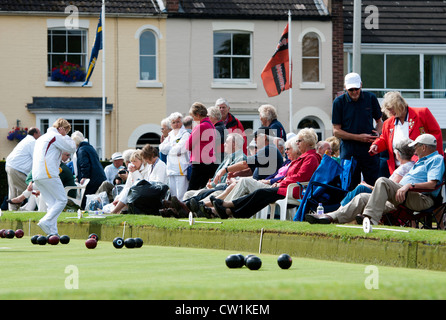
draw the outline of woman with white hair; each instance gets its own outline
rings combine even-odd
[[[265,179],[260,180],[256,180],[252,177],[241,177],[240,180],[236,180],[230,185],[226,189],[223,193],[215,198],[221,199],[227,201],[231,201],[253,192],[258,189],[265,188],[271,188],[276,182],[280,181],[285,178],[287,172],[292,161],[297,160],[301,153],[297,141],[297,136],[287,141],[286,140],[284,149],[288,159],[280,169],[274,174],[270,176]],[[208,203],[205,205],[209,206],[212,204]]]
[[[162,119],[161,123],[161,132],[160,143],[164,143],[163,142],[167,137],[170,132],[171,132],[172,128],[170,122],[169,117]],[[167,163],[167,154],[165,154],[162,152],[159,153],[159,157],[163,162]]]
[[[171,195],[181,199],[188,188],[189,182],[187,178],[188,167],[190,166],[190,160],[189,151],[185,149],[185,145],[190,135],[190,134],[183,125],[183,117],[181,113],[175,112],[168,117],[172,129],[159,147],[160,152],[167,155],[167,168],[168,184],[170,189]]]
[[[267,104],[265,105],[261,105],[258,110],[259,112],[259,116],[263,127],[269,127],[270,129],[274,129],[275,134],[276,132],[276,137],[282,138],[285,142],[287,139],[287,135],[285,130],[283,126],[277,119],[277,112],[275,107],[271,105]]]
[[[90,181],[86,187],[83,200],[82,199],[81,208],[84,209],[86,204],[86,195],[95,194],[98,189],[103,182],[106,181],[106,176],[102,165],[99,160],[99,157],[96,151],[86,139],[84,139],[84,135],[79,131],[74,131],[71,137],[74,141],[76,145],[76,156],[77,178],[80,184],[83,184],[85,179],[90,179]]]

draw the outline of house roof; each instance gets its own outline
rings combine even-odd
[[[158,2],[160,0],[106,0],[106,13],[113,15],[117,14],[140,15],[154,15],[162,13],[169,13],[170,17],[210,18],[261,19],[287,19],[288,10],[291,10],[293,19],[330,19],[330,14],[323,0],[278,0],[274,1],[268,0],[178,0],[178,10],[172,10],[174,0],[169,0],[169,5],[166,5],[166,0],[162,1],[170,12],[165,11],[161,12]],[[100,12],[102,1],[100,0],[93,1],[81,0],[77,1],[61,0],[2,0],[0,3],[0,13],[16,13],[20,12],[47,13],[47,12],[64,14],[65,8],[69,5],[73,5],[77,7],[80,15],[85,14],[96,14]]]
[[[373,43],[426,44],[446,44],[446,1],[440,0],[426,0],[422,1],[416,0],[400,0],[396,1],[382,0],[362,0],[362,43]],[[343,0],[344,9],[343,13],[344,17],[344,43],[352,43],[353,27],[353,0]],[[367,17],[371,18],[369,10],[366,14],[367,6],[376,6],[368,8],[377,11],[378,29],[367,29],[364,22]]]
[[[11,13],[18,12],[31,12],[36,13],[47,12],[64,14],[66,6],[73,5],[78,8],[80,14],[97,14],[101,11],[102,1],[100,0],[93,1],[83,0],[72,0],[74,1],[62,0],[2,0],[0,3],[0,12],[7,12]],[[146,15],[153,15],[159,13],[159,8],[153,6],[156,1],[146,0],[106,0],[106,13],[117,14]]]
[[[278,1],[264,0],[179,0],[180,7],[178,12],[174,13],[169,12],[169,16],[174,17],[183,16],[198,18],[239,18],[262,19],[277,19],[279,20],[288,18],[288,11],[290,9],[293,19],[326,19],[331,16],[323,0],[282,0]]]

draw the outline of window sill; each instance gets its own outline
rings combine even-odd
[[[302,82],[304,83],[300,83],[300,89],[309,89],[320,90],[325,89],[325,85],[324,83],[316,82]]]
[[[257,89],[257,85],[256,83],[248,82],[237,83],[235,82],[212,82],[211,84],[211,88],[218,89]]]
[[[136,87],[139,88],[163,88],[163,83],[155,81],[149,80],[141,80],[137,82]]]
[[[83,82],[70,82],[72,83],[57,81],[46,81],[45,84],[46,87],[83,87],[81,86],[85,83]],[[92,87],[92,82],[89,81],[84,87]]]

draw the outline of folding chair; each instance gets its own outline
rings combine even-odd
[[[335,210],[340,206],[340,202],[345,196],[348,193],[352,174],[356,166],[356,162],[353,158],[349,159],[343,159],[340,164],[327,155],[324,155],[321,163],[313,175],[307,187],[303,198],[294,217],[293,221],[303,221],[306,214],[311,211],[315,211],[319,203],[322,203],[326,212],[331,212]]]
[[[85,192],[86,187],[88,184],[90,180],[91,179],[85,179],[83,184],[76,183],[76,186],[68,186],[64,188],[67,194],[68,201],[69,200],[70,200],[75,204],[80,207],[82,202],[83,197]],[[78,190],[80,191],[76,192],[76,197],[70,197],[69,195],[69,191],[71,190]]]
[[[383,214],[381,221],[382,224],[389,225],[419,228],[421,223],[421,228],[426,229],[433,229],[433,222],[435,222],[435,229],[444,229],[443,220],[445,214],[446,202],[444,202],[441,193],[434,199],[434,205],[430,208],[418,212],[407,208],[404,204],[400,204],[395,211]],[[419,189],[413,189],[408,192],[422,192],[425,190]]]
[[[404,203],[399,205],[396,210],[384,214],[380,222],[387,225],[392,225],[419,228],[421,223],[421,228],[428,229],[433,229],[433,222],[435,222],[435,229],[444,229],[443,219],[445,214],[446,207],[446,203],[443,198],[444,189],[446,188],[446,171],[442,182],[436,186],[435,190],[417,189],[412,189],[407,192],[431,192],[436,190],[440,190],[439,194],[434,199],[434,205],[430,208],[418,212],[410,209],[405,206]],[[446,165],[446,155],[445,153],[444,158]]]
[[[257,212],[255,217],[258,219],[267,219],[269,213],[271,219],[275,218],[276,207],[278,206],[280,211],[280,220],[286,220],[292,217],[292,212],[294,208],[300,205],[303,196],[303,192],[308,184],[308,182],[296,182],[298,183],[293,183],[287,186],[287,192],[285,198],[270,204],[258,212]],[[295,188],[300,188],[299,196],[296,199],[293,194]]]
[[[287,186],[287,190],[286,197],[273,203],[269,204],[270,212],[270,219],[274,219],[275,211],[277,205],[280,211],[280,220],[288,220],[288,216],[291,221],[293,209],[300,205],[302,200],[304,188],[308,186],[308,182],[301,182],[303,183],[296,182],[298,183],[293,183]],[[299,188],[300,190],[299,194],[297,198],[294,197],[293,194],[295,188]]]

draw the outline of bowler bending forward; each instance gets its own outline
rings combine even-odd
[[[63,185],[59,176],[59,169],[62,153],[65,152],[74,153],[76,150],[75,143],[67,134],[71,131],[71,126],[67,120],[60,118],[54,122],[52,127],[48,128],[47,133],[38,138],[35,144],[33,159],[32,173],[34,182],[47,204],[48,210],[45,216],[39,221],[38,225],[46,234],[58,234],[57,223],[57,219],[66,206],[67,200],[67,196]]]

